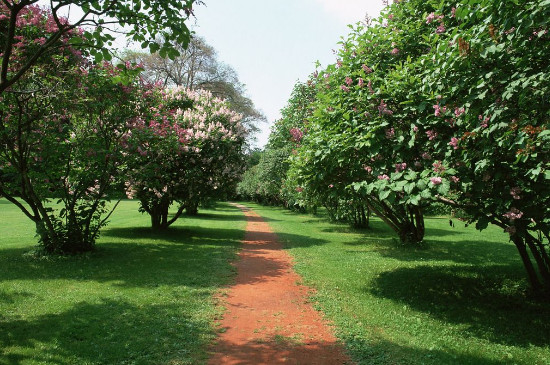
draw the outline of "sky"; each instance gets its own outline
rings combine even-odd
[[[336,61],[333,51],[339,48],[338,43],[342,37],[349,33],[348,25],[364,20],[366,15],[376,18],[383,7],[382,0],[204,0],[205,4],[195,8],[195,19],[190,24],[196,33],[205,38],[206,42],[216,49],[219,60],[231,66],[237,71],[240,81],[245,84],[248,95],[259,109],[267,116],[268,123],[260,125],[261,132],[257,136],[256,146],[262,148],[268,140],[270,128],[274,121],[280,118],[280,109],[285,106],[294,85],[299,80],[304,82],[315,69],[315,62],[319,61],[323,67]]]

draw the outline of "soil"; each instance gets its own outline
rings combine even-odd
[[[212,356],[208,364],[214,365],[259,364],[304,364],[327,365],[352,364],[332,333],[328,324],[308,301],[312,293],[310,288],[300,284],[301,278],[293,270],[291,257],[283,250],[281,244],[267,223],[255,212],[241,205],[235,205],[243,211],[247,218],[246,233],[239,259],[235,264],[237,271],[236,281],[220,298],[220,303],[226,310],[220,324],[218,341],[212,349]]]

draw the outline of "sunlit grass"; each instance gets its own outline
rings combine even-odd
[[[324,217],[296,214],[285,210],[246,203],[267,219],[295,259],[295,267],[306,283],[316,289],[316,294],[312,300],[334,324],[336,333],[359,364],[550,364],[550,304],[537,302],[525,296],[526,283],[524,270],[515,247],[508,242],[508,236],[495,227],[480,232],[457,221],[454,228],[450,227],[448,219],[427,219],[427,232],[425,246],[418,248],[401,246],[394,235],[380,220],[374,219],[370,230],[355,230],[343,225],[329,223]]]
[[[230,282],[234,272],[229,262],[234,259],[240,241],[243,237],[245,221],[240,210],[223,203],[214,210],[201,210],[199,216],[182,218],[166,232],[157,233],[150,231],[148,217],[137,212],[137,202],[123,201],[99,240],[96,252],[80,256],[49,258],[38,258],[30,254],[36,244],[33,224],[14,206],[0,198],[0,364],[201,364],[207,356],[207,346],[215,336],[214,322],[219,310],[215,306],[213,295],[220,287]]]

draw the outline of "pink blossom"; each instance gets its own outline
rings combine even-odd
[[[509,212],[508,212],[502,215],[509,219],[511,220],[509,221],[515,221],[513,220],[519,219],[523,216],[523,212],[519,211],[517,208],[513,207],[512,207]]]
[[[453,19],[456,15],[456,9],[454,6],[451,10],[451,17],[453,17]]]
[[[488,126],[488,122],[490,121],[490,117],[489,116],[484,118],[482,115],[479,115],[478,118],[480,121],[481,122],[480,125],[482,128],[487,128]]]
[[[382,115],[393,115],[393,111],[387,108],[387,104],[383,101],[385,100],[381,100],[379,107],[378,105],[379,114]]]
[[[341,68],[343,66],[343,62],[341,60],[337,60],[337,68]]]
[[[432,158],[431,155],[427,152],[423,152],[425,153],[422,153],[421,157],[426,160],[430,160]]]
[[[434,177],[430,178],[431,183],[434,185],[438,185],[442,183],[442,178],[440,177]]]
[[[331,184],[327,186],[330,188],[333,188],[334,186],[335,185]]]
[[[450,178],[453,183],[457,183],[461,180],[456,176],[451,176]]]
[[[372,87],[372,82],[373,81],[369,80],[367,86],[371,94],[374,94],[375,93]]]
[[[348,92],[351,90],[345,85],[341,85],[341,90],[343,90],[344,92]]]
[[[404,161],[403,163],[397,163],[395,166],[396,170],[394,171],[399,172],[400,172],[404,171],[407,167],[407,165]]]
[[[365,64],[362,64],[361,68],[362,66],[362,68],[367,74],[373,72],[373,70]]]
[[[434,172],[439,173],[443,173],[446,169],[441,162],[442,161],[437,161],[432,164],[432,165],[434,168]]]
[[[446,29],[443,23],[439,23],[441,24],[437,27],[436,32],[436,34],[441,34],[445,32],[446,30]]]
[[[428,135],[429,140],[434,140],[438,135],[439,134],[435,131],[433,130],[430,130],[426,131],[426,133],[427,137]]]
[[[385,134],[386,138],[388,139],[392,139],[395,135],[395,131],[393,127],[392,128],[386,129]]]
[[[372,167],[370,166],[364,166],[364,170],[368,173],[370,173],[368,174],[372,173]]]
[[[361,78],[359,78],[358,81],[358,86],[361,88],[363,88],[364,84],[364,80]]]
[[[345,79],[345,83],[349,86],[351,86],[353,83],[353,79],[351,77],[347,76]]]
[[[453,147],[454,150],[458,149],[458,144],[459,140],[456,137],[452,137],[450,142],[448,144]]]
[[[289,131],[291,135],[293,142],[298,143],[302,140],[303,136],[303,132],[298,128],[291,128]]]
[[[400,50],[397,48],[393,48],[391,52],[392,55],[396,55],[399,54]]]
[[[377,178],[380,180],[390,180],[389,176],[385,174],[381,175],[380,174]]]
[[[435,20],[435,13],[433,12],[429,14],[428,15],[426,18],[426,24],[429,24]]]
[[[465,113],[465,108],[463,107],[461,108],[455,108],[455,111],[454,112],[456,117],[458,117]]]
[[[418,126],[414,125],[416,126],[413,126],[413,132],[416,132],[414,133],[418,132],[419,129]]]
[[[447,112],[447,107],[445,107],[441,108],[439,104],[435,104],[434,106],[433,104],[434,111],[434,115],[438,117]]]

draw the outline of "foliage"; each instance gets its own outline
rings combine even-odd
[[[547,1],[508,2],[478,1],[412,1],[394,2],[379,20],[367,26],[357,25],[342,43],[337,62],[318,74],[315,110],[298,156],[293,164],[299,182],[310,195],[331,195],[331,185],[340,197],[344,191],[362,194],[370,208],[400,234],[402,240],[420,241],[423,235],[422,210],[435,199],[463,210],[481,230],[489,223],[497,224],[509,232],[523,259],[533,286],[550,285],[550,260],[548,256],[550,183],[547,133],[550,106],[544,98],[550,86],[547,57],[550,37],[546,28],[550,5]],[[538,267],[538,277],[526,251],[527,245]]]
[[[94,66],[87,62],[81,53],[70,45],[65,38],[56,42],[57,52],[40,58],[18,81],[2,94],[0,108],[0,194],[18,206],[36,225],[36,229],[42,248],[48,252],[78,252],[91,250],[102,226],[106,223],[105,199],[120,163],[121,152],[117,142],[126,126],[126,122],[135,115],[131,91],[136,71],[122,66],[118,68],[108,64]],[[20,44],[35,46],[32,41],[47,38],[52,15],[35,7],[29,7],[21,28],[24,35],[20,39]],[[27,46],[20,46],[13,55],[23,57]],[[58,200],[57,206],[50,203],[52,199]],[[23,203],[15,198],[22,198]]]
[[[33,246],[32,224],[15,206],[4,199],[0,199],[0,312],[2,316],[0,322],[0,363],[43,364],[204,364],[208,355],[208,347],[216,336],[216,319],[222,313],[212,296],[230,282],[235,271],[229,262],[234,260],[244,234],[245,220],[241,212],[232,206],[221,203],[211,210],[203,210],[199,216],[178,221],[166,231],[154,232],[147,227],[148,218],[136,213],[138,202],[125,200],[121,202],[99,240],[96,251],[84,255],[61,257],[34,256],[29,253]]]
[[[164,91],[158,88],[144,90],[141,104],[142,114],[132,122],[132,132],[124,136],[123,143],[127,153],[126,160],[125,182],[128,189],[128,197],[135,197],[141,201],[141,210],[151,215],[153,228],[166,228],[178,218],[186,207],[195,210],[199,203],[211,198],[219,198],[233,192],[243,166],[243,148],[246,131],[240,122],[241,116],[228,108],[227,104],[206,91],[194,91],[177,88]],[[177,212],[172,218],[168,219],[168,209],[174,201],[180,205]]]
[[[168,0],[156,1],[124,0],[120,1],[100,0],[91,2],[71,1],[51,1],[51,9],[46,13],[37,6],[38,0],[5,0],[0,3],[0,96],[23,76],[42,58],[57,52],[60,41],[71,44],[73,48],[89,51],[99,63],[103,58],[110,60],[111,56],[107,48],[115,40],[110,31],[124,34],[133,41],[141,43],[142,48],[148,48],[152,52],[158,51],[162,57],[175,57],[180,53],[173,47],[174,42],[184,46],[189,42],[190,32],[185,23],[192,13],[192,4],[202,2],[193,0]],[[39,37],[28,37],[27,31],[39,27],[46,31]],[[78,18],[70,23],[63,15],[68,12],[81,14]],[[162,43],[156,42],[157,35],[162,39]]]
[[[313,99],[315,90],[310,82],[306,83],[297,82],[294,87],[287,105],[281,111],[282,118],[273,125],[267,145],[257,166],[246,172],[237,192],[243,197],[270,204],[276,204],[290,207],[299,206],[297,192],[292,190],[285,182],[289,165],[289,158],[298,146],[307,130],[307,118],[311,113],[310,103]]]

